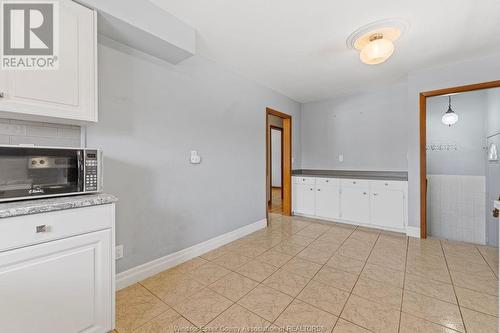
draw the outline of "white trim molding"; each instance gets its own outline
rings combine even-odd
[[[420,227],[407,226],[406,232],[407,236],[415,238],[420,238]]]
[[[264,228],[267,226],[267,218],[253,223],[216,237],[190,247],[143,264],[132,268],[116,275],[116,289],[119,290],[152,276],[156,274],[194,258],[224,245]]]

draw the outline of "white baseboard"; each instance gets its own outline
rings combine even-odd
[[[407,236],[416,238],[420,238],[420,228],[418,227],[407,226],[406,232]]]
[[[227,233],[208,240],[190,247],[135,267],[116,275],[116,289],[119,290],[145,279],[156,274],[194,258],[222,246],[245,236],[266,227],[268,221],[264,219],[245,226]]]

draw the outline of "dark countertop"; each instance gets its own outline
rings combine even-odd
[[[381,171],[361,171],[339,170],[324,170],[302,169],[292,171],[292,176],[302,176],[315,177],[336,178],[360,179],[375,180],[385,180],[404,181],[408,180],[408,172]]]
[[[68,209],[72,209],[86,207],[114,203],[118,201],[117,198],[112,195],[104,193],[99,193],[97,194],[88,194],[72,196],[66,196],[41,199],[32,199],[19,201],[0,203],[0,219],[18,216],[35,214]]]

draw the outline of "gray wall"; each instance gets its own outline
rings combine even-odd
[[[331,100],[302,104],[302,134],[302,169],[333,169],[406,171],[407,167],[406,151],[407,119],[406,107],[407,97],[407,85],[396,85],[377,92],[369,93],[362,93]],[[344,162],[339,161],[338,154],[343,154]]]
[[[500,135],[500,88],[495,88],[487,90],[487,136]]]
[[[438,96],[427,99],[427,145],[455,145],[458,150],[427,150],[427,174],[456,175],[466,175],[485,176],[485,153],[486,139],[487,91],[481,90],[479,91],[469,92],[452,96],[452,107],[459,117],[459,121],[451,127],[444,125],[441,120],[442,116],[448,109],[448,96]]]
[[[124,258],[118,261],[118,272],[169,254],[265,218],[266,214],[265,134],[266,128],[265,108],[269,107],[292,115],[294,122],[294,154],[296,163],[300,166],[300,104],[232,73],[203,58],[196,56],[176,66],[165,63],[105,40],[99,47],[99,97],[100,119],[99,124],[87,126],[88,146],[98,146],[104,149],[105,190],[117,196],[120,200],[117,205],[117,244],[125,244]],[[192,148],[198,150],[202,158],[200,166],[188,164],[189,152]]]
[[[81,132],[79,126],[57,124],[6,119],[0,118],[0,144],[10,144],[14,145],[21,144],[33,144],[39,146],[51,146],[74,147],[81,147]]]

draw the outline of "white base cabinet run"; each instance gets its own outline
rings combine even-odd
[[[306,177],[293,177],[292,200],[292,211],[296,215],[319,218],[343,223],[356,224],[395,231],[405,232],[407,223],[407,181],[401,181],[364,180]]]
[[[0,288],[0,332],[18,333],[102,333],[112,331],[114,323],[114,204],[104,205],[17,217],[0,219]],[[8,236],[15,241],[2,242]],[[46,231],[39,232],[42,225]]]

